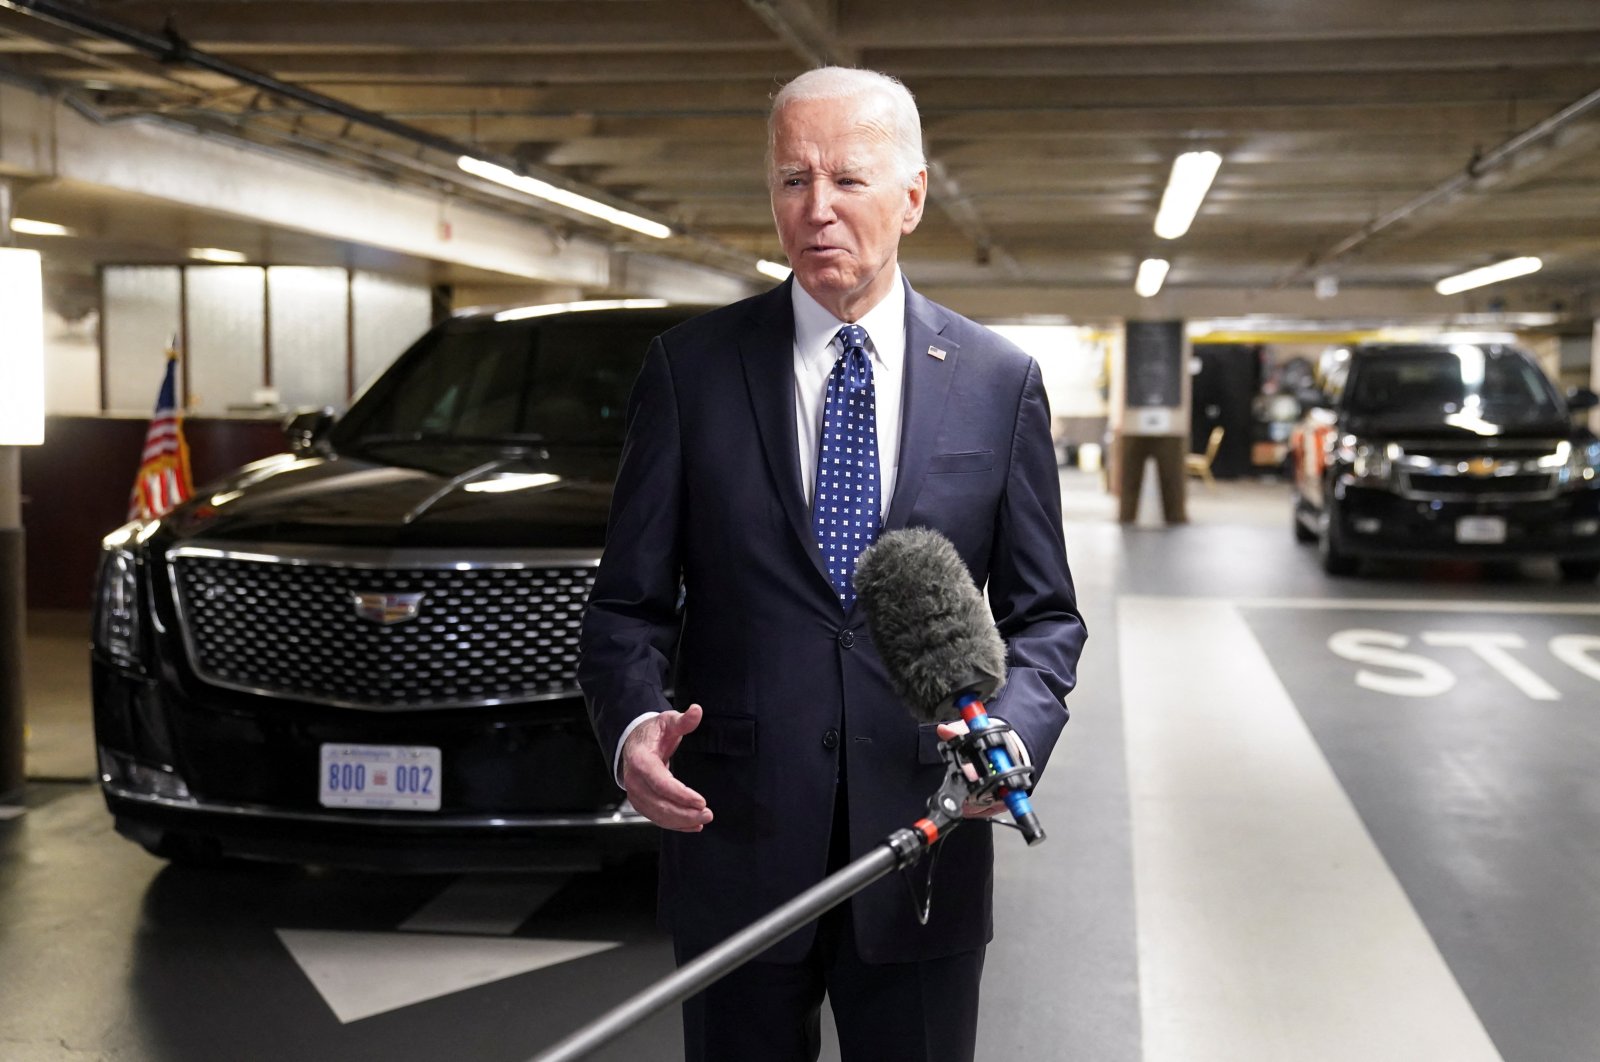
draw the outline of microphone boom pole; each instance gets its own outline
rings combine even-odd
[[[690,997],[804,925],[842,903],[892,871],[915,865],[939,838],[960,824],[962,797],[969,786],[958,770],[952,768],[939,792],[930,801],[930,814],[912,827],[899,829],[865,854],[677,970],[576,1031],[538,1055],[531,1062],[568,1062],[581,1058],[658,1011]]]
[[[982,703],[1004,684],[1006,651],[967,568],[948,539],[930,529],[903,529],[885,533],[858,559],[854,581],[892,685],[920,722],[940,723],[956,708],[970,727],[967,734],[940,742],[947,769],[941,787],[928,801],[929,816],[898,830],[861,857],[535,1057],[531,1062],[568,1062],[580,1058],[661,1009],[684,1000],[894,870],[912,867],[946,833],[961,822],[966,798],[1003,798],[1030,846],[1045,837],[1026,795],[1034,777],[1031,767],[1014,765],[1003,746],[1009,725],[989,717]]]

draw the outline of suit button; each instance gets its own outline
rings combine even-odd
[[[830,728],[823,734],[822,743],[824,748],[830,750],[835,749],[839,743],[839,735],[836,729]]]
[[[840,632],[838,636],[838,641],[841,646],[846,649],[852,648],[855,643],[853,632],[847,629]]]

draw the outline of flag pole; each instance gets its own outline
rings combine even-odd
[[[183,428],[184,405],[179,399],[178,371],[180,364],[175,335],[167,348],[161,386],[145,438],[140,463],[130,497],[128,520],[147,520],[157,518],[193,494],[193,486],[189,452]]]

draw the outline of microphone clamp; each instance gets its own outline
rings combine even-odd
[[[981,700],[969,693],[961,696],[957,702],[968,729],[967,734],[941,742],[941,753],[954,770],[959,772],[969,796],[978,801],[1003,801],[1012,814],[1015,825],[1030,846],[1041,843],[1046,835],[1027,795],[1035,780],[1032,766],[1013,764],[1003,735],[1014,728],[987,715]],[[976,780],[967,781],[962,766],[971,767]]]
[[[1004,790],[1031,791],[1034,783],[1034,772],[1032,766],[1016,765],[1004,771],[995,772],[988,756],[989,749],[1008,750],[1003,734],[1015,730],[1010,724],[990,717],[989,725],[981,730],[971,729],[964,735],[941,744],[947,759],[954,759],[958,765],[963,763],[971,765],[979,777],[974,783],[963,779],[969,798],[987,802],[1004,801]]]

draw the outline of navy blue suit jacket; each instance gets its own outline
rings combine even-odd
[[[653,340],[635,389],[604,554],[585,618],[579,676],[604,755],[612,763],[622,731],[640,713],[664,709],[670,664],[676,707],[702,704],[705,718],[672,758],[673,774],[705,796],[716,818],[699,834],[665,833],[662,857],[661,920],[691,952],[710,947],[824,876],[836,785],[843,771],[852,857],[920,817],[943,775],[932,726],[917,724],[892,691],[859,607],[842,613],[816,548],[796,450],[792,298],[786,285],[694,319]],[[1016,726],[1041,769],[1068,715],[1064,705],[1085,636],[1064,551],[1057,470],[1040,374],[1034,361],[1004,339],[908,290],[901,449],[896,486],[883,527],[929,526],[947,535],[986,592],[1008,651],[1008,683],[989,710]],[[918,925],[904,884],[890,876],[859,895],[853,904],[858,950],[870,962],[920,960],[978,947],[991,937],[991,826],[970,822],[940,842],[930,924]],[[809,926],[765,954],[771,961],[798,961],[814,934]]]

